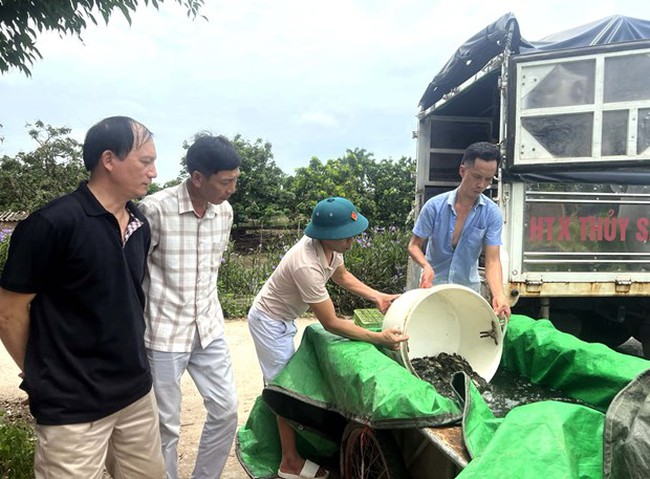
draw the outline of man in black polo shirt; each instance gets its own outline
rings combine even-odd
[[[105,465],[114,478],[161,478],[164,474],[156,405],[152,390],[152,381],[143,341],[145,324],[143,317],[144,295],[141,287],[150,240],[150,229],[146,220],[130,200],[144,195],[156,172],[154,164],[156,153],[151,132],[143,125],[127,117],[111,117],[101,121],[88,131],[83,147],[84,162],[91,175],[76,191],[54,200],[19,223],[12,235],[8,259],[0,280],[0,338],[22,372],[22,388],[27,392],[32,413],[36,419],[37,443],[34,468],[35,478],[100,478]]]

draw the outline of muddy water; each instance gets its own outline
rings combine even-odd
[[[569,397],[561,392],[532,383],[529,379],[510,371],[499,369],[490,383],[488,390],[482,392],[482,396],[497,417],[502,417],[515,407],[531,403],[550,400],[575,403],[580,403],[580,401]]]
[[[512,372],[500,368],[489,384],[479,375],[474,371],[466,360],[457,354],[450,354],[442,353],[434,357],[414,358],[411,363],[418,376],[433,385],[437,392],[451,400],[459,399],[451,386],[451,379],[456,372],[465,372],[472,380],[489,407],[497,417],[502,417],[515,407],[535,402],[550,400],[579,403],[579,401],[568,397],[561,392],[534,384],[529,379]]]

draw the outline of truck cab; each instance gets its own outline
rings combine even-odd
[[[497,178],[486,192],[499,206],[504,217],[502,256],[504,287],[514,312],[551,320],[558,328],[588,340],[618,345],[633,335],[643,343],[646,355],[650,355],[650,80],[650,22],[617,16],[550,36],[538,42],[528,42],[520,36],[518,22],[508,13],[464,43],[428,86],[420,102],[417,118],[416,214],[429,197],[456,187],[460,182],[458,170],[464,148],[475,141],[491,141],[500,145],[503,159]],[[410,264],[409,287],[417,286],[418,268]]]

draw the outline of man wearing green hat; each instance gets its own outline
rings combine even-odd
[[[353,238],[368,228],[368,221],[349,200],[339,197],[331,197],[319,202],[313,210],[311,220],[305,230],[305,236],[288,251],[256,297],[248,314],[248,325],[254,341],[265,384],[269,383],[287,363],[295,351],[293,341],[296,332],[295,319],[310,309],[327,331],[350,339],[364,341],[394,349],[399,348],[399,343],[409,338],[398,329],[388,329],[381,332],[370,331],[336,316],[334,305],[325,286],[330,278],[340,286],[374,303],[380,311],[385,312],[398,295],[382,293],[368,286],[346,270],[342,254],[351,249]],[[278,424],[282,453],[278,476],[287,479],[327,478],[330,473],[313,462],[301,458],[296,448],[295,432],[284,418],[278,416]]]

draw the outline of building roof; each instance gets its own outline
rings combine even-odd
[[[12,211],[0,211],[0,222],[15,222],[20,221],[26,218],[30,214],[25,211],[18,211],[20,212]]]

